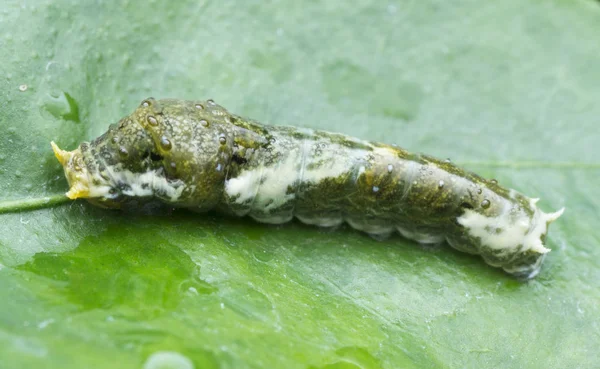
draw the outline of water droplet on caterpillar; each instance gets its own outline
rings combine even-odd
[[[438,183],[438,188],[441,189],[443,188],[445,184],[443,180],[440,180]]]
[[[206,127],[210,126],[209,125],[208,121],[204,120],[200,120],[199,122],[201,126]]]
[[[172,146],[172,144],[170,140],[164,136],[162,136],[160,142],[161,147],[165,150],[171,150]]]
[[[158,122],[154,116],[149,115],[147,118],[147,122],[151,125],[153,126],[157,126],[158,124]]]
[[[373,185],[372,190],[374,193],[379,192],[380,188],[378,186],[374,186]]]
[[[124,147],[119,147],[119,154],[122,156],[127,156],[128,154],[128,152],[126,148]]]
[[[484,209],[486,209],[490,207],[491,203],[488,199],[484,199],[481,203],[481,207]]]
[[[204,108],[203,105],[199,104],[195,104],[195,108],[201,110],[205,109]]]
[[[388,164],[387,168],[388,172],[389,173],[391,173],[392,172],[394,168],[392,164]]]
[[[227,142],[225,135],[223,134],[222,133],[219,137],[219,141],[221,145],[222,145],[226,144],[226,140]]]

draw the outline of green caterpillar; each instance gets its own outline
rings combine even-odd
[[[295,217],[304,223],[330,227],[346,222],[357,229],[382,238],[396,231],[420,243],[437,243],[445,241],[460,251],[480,255],[489,264],[521,278],[531,278],[539,272],[543,258],[549,250],[544,245],[548,225],[559,217],[564,209],[547,214],[536,207],[537,201],[444,161],[425,155],[411,153],[395,146],[360,140],[340,134],[302,128],[263,125],[230,113],[212,101],[156,100],[149,97],[131,114],[90,143],[84,142],[74,152],[63,151],[52,143],[57,158],[63,166],[70,188],[66,195],[71,199],[85,198],[94,204],[111,208],[119,208],[131,201],[157,199],[171,206],[203,211],[214,210],[238,216],[249,216],[264,223],[284,223]]]

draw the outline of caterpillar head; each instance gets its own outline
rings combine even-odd
[[[56,157],[63,167],[65,175],[70,187],[66,196],[72,199],[84,198],[93,203],[105,207],[118,208],[131,197],[147,197],[153,195],[151,187],[164,170],[160,169],[164,166],[152,155],[154,144],[151,138],[142,127],[136,124],[129,116],[121,120],[118,125],[111,125],[107,132],[91,142],[82,142],[77,149],[70,151],[61,150],[53,141],[51,144]],[[161,178],[166,181],[165,176]]]
[[[71,199],[85,198],[94,203],[106,207],[118,207],[133,198],[155,198],[175,206],[185,206],[192,204],[201,209],[213,207],[220,200],[220,192],[213,189],[222,188],[228,163],[230,159],[231,140],[225,127],[219,120],[223,118],[207,112],[200,103],[176,100],[155,100],[151,98],[145,100],[132,114],[120,120],[117,125],[112,125],[106,133],[89,143],[84,142],[74,151],[64,151],[52,142],[54,153],[64,169],[70,188],[66,195]]]
[[[66,151],[59,148],[53,140],[51,143],[52,148],[57,159],[63,167],[66,178],[69,184],[70,188],[66,195],[69,199],[86,198],[90,196],[89,173],[83,163],[83,159],[79,148],[72,151]]]

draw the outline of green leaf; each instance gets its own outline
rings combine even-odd
[[[600,114],[600,3],[591,0],[399,1],[156,1],[4,1],[0,12],[0,213],[0,323],[0,366],[14,368],[415,368],[592,368],[600,360],[600,234],[597,223],[600,210],[599,118]],[[237,219],[179,211],[162,215],[133,214],[97,209],[83,202],[66,203],[62,195],[68,188],[48,143],[53,140],[67,150],[98,135],[148,97],[212,98],[233,112],[267,123],[320,128],[389,143],[451,159],[532,197],[540,197],[545,212],[566,206],[565,215],[551,227],[547,244],[552,249],[538,278],[523,284],[473,258],[444,247],[426,249],[398,236],[380,243],[345,227],[330,232],[294,223],[275,227]]]

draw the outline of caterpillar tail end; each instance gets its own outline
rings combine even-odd
[[[74,163],[74,157],[76,157],[79,152],[79,148],[73,151],[66,151],[61,149],[52,140],[51,145],[56,158],[63,167],[65,175],[70,186],[69,191],[65,194],[68,198],[73,200],[79,198],[88,198],[90,194],[87,177],[85,169],[80,167]]]
[[[553,222],[559,218],[564,212],[565,211],[565,207],[562,208],[555,212],[546,214],[546,219],[548,223],[549,224]]]
[[[546,213],[536,208],[536,213],[533,220],[533,227],[525,238],[524,245],[527,249],[527,253],[530,257],[524,257],[525,262],[503,267],[506,272],[522,280],[528,280],[533,278],[540,272],[542,263],[545,258],[547,253],[552,251],[544,245],[549,225],[558,219],[563,213],[565,209],[564,207],[555,212]],[[535,206],[535,198],[533,203]]]
[[[545,239],[550,224],[557,220],[564,212],[565,208],[564,207],[555,212],[547,213],[541,212],[539,223],[545,225],[545,226],[542,232],[539,236],[540,240]],[[539,250],[535,250],[541,253],[547,253],[552,250],[548,248],[540,241],[541,246]]]

